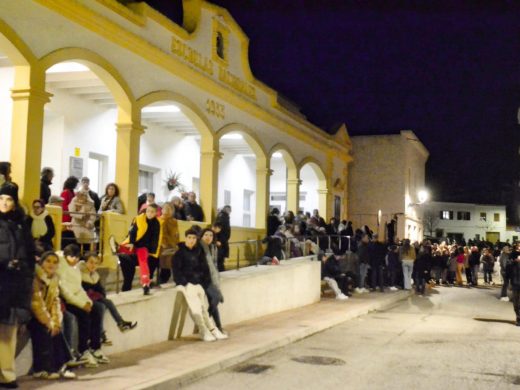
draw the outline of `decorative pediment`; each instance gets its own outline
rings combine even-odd
[[[348,133],[347,127],[345,123],[342,123],[337,129],[334,135],[334,139],[339,143],[350,148],[351,148],[351,142],[350,137]]]

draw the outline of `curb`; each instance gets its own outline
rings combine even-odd
[[[185,386],[258,356],[301,340],[331,328],[349,320],[362,316],[374,311],[383,310],[388,309],[397,303],[408,298],[412,294],[409,292],[401,291],[396,293],[390,294],[383,299],[375,301],[368,307],[345,311],[343,315],[338,315],[325,324],[306,327],[296,331],[289,336],[285,336],[279,339],[271,341],[260,347],[255,347],[248,351],[240,353],[239,355],[226,358],[220,361],[184,374],[175,374],[170,377],[161,377],[156,380],[130,387],[133,390],[168,390]]]

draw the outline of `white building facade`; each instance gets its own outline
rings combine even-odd
[[[426,207],[424,218],[425,226],[425,231],[427,235],[439,238],[449,238],[460,242],[463,239],[467,240],[471,239],[484,240],[494,243],[498,241],[513,241],[518,240],[520,233],[507,229],[506,216],[506,207],[503,205],[490,205],[466,203],[442,202],[430,202]]]

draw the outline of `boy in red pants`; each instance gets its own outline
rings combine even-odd
[[[144,295],[150,295],[150,272],[148,264],[149,257],[158,258],[162,236],[162,227],[160,221],[157,217],[158,206],[155,204],[149,204],[146,209],[146,212],[137,216],[134,220],[131,226],[128,237],[121,244],[118,252],[126,254],[135,254],[140,270],[140,282],[143,288]]]

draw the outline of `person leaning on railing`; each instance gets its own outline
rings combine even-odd
[[[72,200],[68,207],[72,221],[71,227],[77,242],[85,247],[87,247],[94,242],[95,236],[95,230],[96,212],[94,203],[91,199],[87,191],[83,190],[78,191],[76,195]]]
[[[101,204],[99,210],[100,213],[107,211],[112,211],[123,215],[124,211],[123,205],[119,197],[119,190],[118,186],[114,183],[108,183],[105,189],[105,193],[101,199]]]

